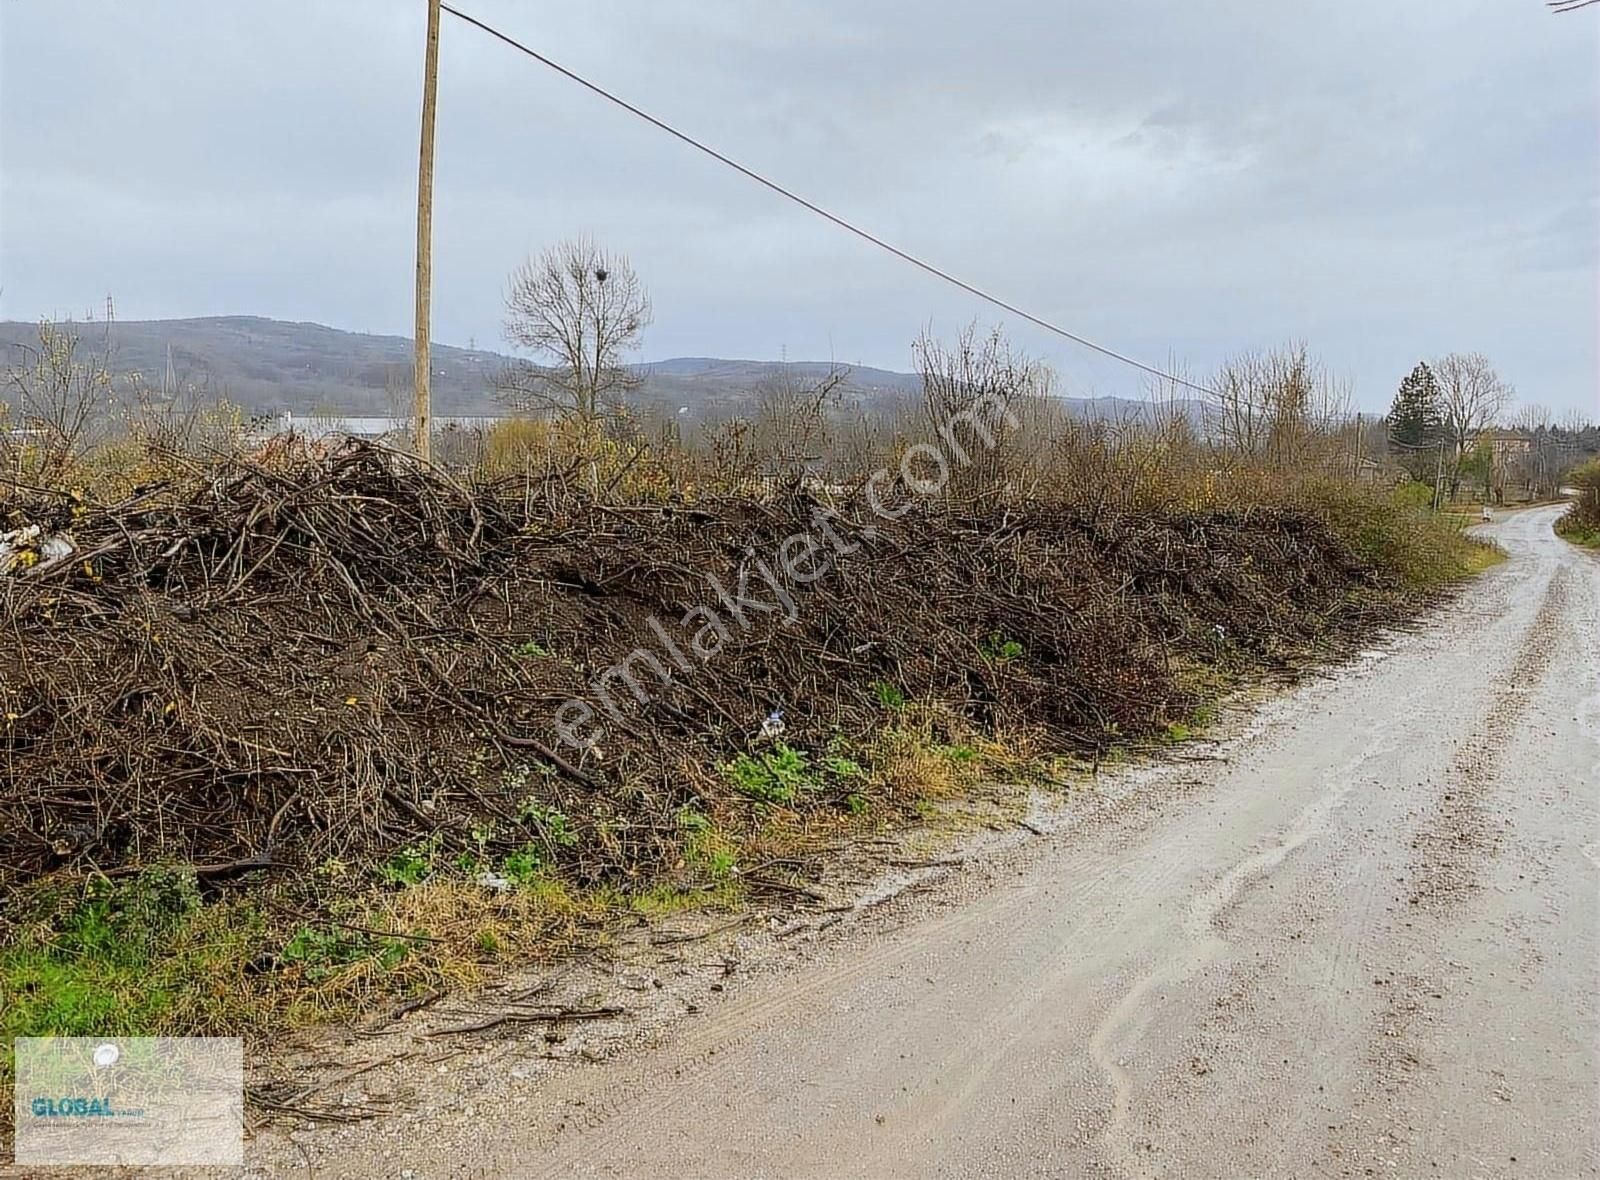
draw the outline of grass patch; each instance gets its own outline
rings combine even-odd
[[[663,884],[630,896],[629,905],[633,911],[647,917],[662,917],[709,909],[733,909],[744,899],[743,889],[735,882],[730,880],[714,886],[703,888],[681,888]]]
[[[864,759],[867,767],[863,789],[854,793],[863,799],[860,810],[869,810],[874,799],[892,805],[913,806],[949,799],[975,788],[984,778],[993,776],[1018,759],[1001,744],[975,735],[952,715],[935,707],[914,705],[900,710],[893,724],[879,731],[865,745]]]
[[[1556,531],[1566,540],[1576,545],[1589,548],[1600,548],[1600,527],[1591,529],[1575,526],[1563,528],[1559,526]]]
[[[1584,464],[1570,474],[1570,482],[1578,491],[1577,497],[1555,524],[1556,532],[1570,542],[1585,547],[1600,548],[1600,458]]]
[[[282,1029],[334,1018],[351,1019],[380,1002],[438,987],[455,988],[480,983],[502,958],[525,962],[549,961],[594,938],[609,918],[632,907],[629,899],[603,889],[584,894],[543,875],[530,875],[519,888],[499,893],[443,874],[397,889],[373,888],[329,902],[325,913],[296,918],[277,912],[265,890],[249,900],[203,903],[192,870],[162,866],[116,880],[100,877],[68,887],[45,882],[9,907],[21,918],[0,949],[0,1091],[10,1088],[12,1039],[29,1036],[232,1035],[266,1027]]]
[[[1485,571],[1507,560],[1507,554],[1497,546],[1480,542],[1461,556],[1461,576],[1471,576]]]
[[[104,880],[55,922],[36,922],[0,951],[0,1041],[9,1049],[12,1038],[23,1036],[145,1035],[178,1032],[205,1034],[250,1024],[261,1015],[259,991],[245,974],[270,943],[266,920],[249,903],[201,906],[192,875],[178,870],[154,870],[115,886]]]
[[[1325,483],[1308,489],[1311,503],[1360,559],[1372,568],[1393,574],[1404,586],[1417,590],[1434,590],[1486,569],[1505,557],[1497,547],[1469,536],[1463,531],[1471,521],[1431,511],[1413,490],[1420,485],[1405,485],[1386,493],[1345,483]]]

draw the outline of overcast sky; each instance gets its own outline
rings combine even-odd
[[[1334,4],[894,0],[592,0],[568,5],[459,0],[461,6],[874,231],[1070,329],[1161,364],[1173,356],[1201,375],[1232,352],[1302,337],[1376,409],[1418,358],[1458,349],[1486,352],[1526,400],[1596,413],[1599,8],[1556,17],[1537,0],[1459,0],[1448,5],[1355,0]],[[424,1],[0,0],[0,319],[84,313],[113,293],[120,319],[250,313],[409,336]],[[524,253],[583,230],[630,256],[651,291],[657,315],[641,355],[827,358],[906,369],[917,330],[1005,317],[821,222],[446,15],[443,25],[435,231],[435,339],[500,348],[503,276]],[[1022,323],[1012,337],[1062,371],[1066,392],[1131,392],[1139,379]]]

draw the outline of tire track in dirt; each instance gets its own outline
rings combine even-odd
[[[1501,755],[1525,714],[1554,656],[1570,596],[1570,571],[1563,565],[1552,575],[1533,621],[1525,635],[1500,692],[1444,774],[1445,788],[1434,802],[1430,816],[1413,839],[1408,904],[1426,912],[1461,900],[1480,887],[1479,875],[1485,861],[1495,855],[1504,839],[1485,806],[1496,784]]]
[[[1382,764],[1393,749],[1375,747],[1324,775],[1324,793],[1298,815],[1275,843],[1238,863],[1194,903],[1187,923],[1185,948],[1136,981],[1096,1028],[1090,1043],[1091,1055],[1112,1088],[1112,1109],[1102,1137],[1106,1161],[1138,1177],[1155,1175],[1151,1161],[1143,1157],[1133,1132],[1134,1079],[1117,1055],[1153,992],[1192,976],[1228,954],[1227,918],[1252,883],[1264,877],[1321,830],[1354,789],[1363,764]],[[1491,855],[1498,841],[1483,804],[1492,784],[1495,752],[1504,746],[1526,712],[1533,690],[1549,666],[1567,603],[1566,569],[1559,566],[1545,587],[1540,605],[1520,642],[1506,680],[1507,690],[1496,698],[1474,731],[1474,741],[1457,752],[1445,777],[1450,786],[1411,846],[1432,853],[1412,862],[1408,878],[1412,906],[1475,888],[1473,875],[1485,855]],[[1393,991],[1379,1039],[1389,1062],[1405,1069],[1408,1053],[1398,1043],[1404,1021],[1421,1009],[1416,996],[1435,994],[1437,982],[1410,978]],[[1368,910],[1376,900],[1375,882],[1367,882]]]
[[[1349,800],[1362,765],[1388,755],[1388,748],[1373,747],[1345,763],[1323,772],[1322,791],[1272,843],[1235,864],[1193,903],[1185,919],[1183,948],[1138,979],[1097,1025],[1089,1041],[1089,1055],[1112,1089],[1112,1105],[1102,1139],[1107,1145],[1107,1159],[1120,1163],[1132,1176],[1153,1176],[1149,1162],[1140,1157],[1130,1129],[1134,1086],[1132,1075],[1117,1054],[1154,990],[1180,982],[1223,958],[1230,946],[1225,936],[1227,914],[1251,885],[1268,874],[1327,825],[1331,816]]]
[[[1404,895],[1407,916],[1433,925],[1482,889],[1484,873],[1506,845],[1508,820],[1495,821],[1490,800],[1503,779],[1504,757],[1554,661],[1573,600],[1572,571],[1561,564],[1546,581],[1538,607],[1491,702],[1447,766],[1425,819],[1410,841],[1410,862]],[[1426,1068],[1416,1026],[1435,1020],[1451,989],[1446,963],[1438,963],[1426,975],[1391,968],[1374,977],[1387,996],[1370,1034],[1367,1057],[1371,1071],[1365,1084],[1371,1094],[1393,1097]],[[1411,1136],[1393,1116],[1363,1123],[1359,1132],[1348,1121],[1328,1127],[1327,1151],[1347,1171],[1390,1167]]]
[[[568,1136],[581,1136],[586,1149],[603,1158],[629,1135],[629,1128],[620,1124],[620,1116],[637,1108],[660,1108],[660,1084],[670,1077],[677,1102],[687,1093],[714,1088],[716,1057],[740,1046],[785,1013],[916,954],[927,941],[955,938],[965,929],[996,919],[995,909],[1025,904],[1033,889],[1013,891],[997,905],[974,906],[928,920],[920,926],[917,941],[888,940],[834,969],[806,971],[803,983],[731,1005],[699,1027],[688,1029],[673,1041],[664,1062],[656,1058],[638,1062],[627,1076],[584,1095],[580,1114],[555,1126],[546,1147]],[[497,1160],[468,1175],[503,1176],[508,1163],[519,1170],[526,1168],[526,1159]],[[532,1176],[570,1176],[568,1167],[552,1162],[543,1170],[520,1172]]]

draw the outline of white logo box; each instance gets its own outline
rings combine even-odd
[[[242,1165],[243,1159],[244,1096],[242,1042],[237,1038],[59,1038],[20,1038],[15,1041],[15,1159],[18,1165]]]

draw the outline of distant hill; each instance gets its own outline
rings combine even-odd
[[[251,315],[197,318],[76,325],[86,347],[98,347],[108,340],[114,372],[124,376],[137,373],[153,387],[161,388],[170,355],[173,378],[177,385],[231,400],[253,413],[293,412],[300,414],[388,415],[401,411],[409,400],[412,345],[410,338],[349,332],[313,323],[285,322]],[[703,411],[717,405],[742,403],[759,385],[786,370],[798,381],[817,380],[832,367],[823,362],[773,362],[699,358],[678,358],[635,366],[644,378],[641,399]],[[514,359],[493,351],[464,349],[436,343],[433,347],[433,391],[437,413],[460,415],[492,413],[501,408],[491,394],[491,375]],[[915,391],[920,386],[915,375],[865,368],[852,370],[851,387],[862,394]],[[37,324],[0,320],[0,347],[14,360],[14,346],[35,341]]]
[[[113,372],[125,378],[136,373],[153,388],[161,389],[170,359],[173,380],[183,389],[230,400],[252,414],[275,414],[286,410],[298,415],[386,416],[404,412],[410,401],[411,338],[350,332],[312,323],[287,322],[250,315],[75,325],[87,348],[109,344]],[[785,376],[802,385],[817,381],[834,367],[826,362],[790,362],[691,357],[651,362],[635,366],[644,379],[638,400],[673,409],[686,407],[693,418],[746,407],[764,384]],[[441,415],[478,415],[504,412],[491,393],[491,375],[514,359],[494,351],[465,349],[435,343],[432,354],[435,412]],[[850,366],[847,390],[860,402],[890,401],[918,393],[921,381],[916,374]],[[18,360],[17,346],[36,341],[37,324],[0,320],[0,351],[6,364]],[[1137,413],[1144,404],[1115,398],[1081,399],[1064,399],[1080,414],[1096,417]]]
[[[170,356],[174,378],[181,386],[231,400],[252,412],[389,414],[409,398],[412,344],[409,338],[352,333],[312,323],[297,323],[247,316],[164,320],[75,325],[86,347],[98,347],[109,337],[112,368],[119,375],[139,373],[146,382],[160,389]],[[441,414],[483,412],[491,408],[488,375],[508,360],[500,354],[435,345],[433,390]],[[15,345],[34,341],[37,325],[0,321],[0,344],[12,360]]]

